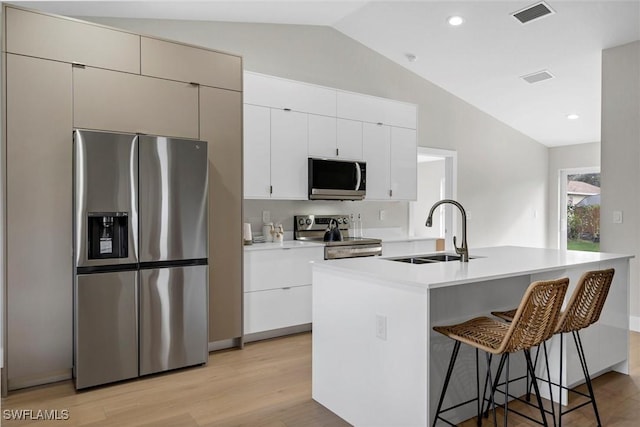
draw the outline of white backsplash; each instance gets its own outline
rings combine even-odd
[[[277,200],[244,200],[244,222],[250,222],[253,234],[261,234],[263,221],[263,211],[269,212],[270,222],[283,224],[285,232],[285,240],[293,239],[293,219],[295,215],[317,214],[322,215],[343,214],[356,216],[360,214],[363,225],[363,233],[366,237],[387,238],[403,237],[408,235],[409,202],[403,201],[378,202],[372,201],[299,201]],[[384,211],[384,220],[380,220],[380,210]]]

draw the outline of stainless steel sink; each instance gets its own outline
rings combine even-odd
[[[387,258],[388,260],[413,264],[437,263],[438,262],[460,261],[461,257],[455,254],[428,254],[426,255],[419,255],[411,257]],[[470,257],[471,260],[475,257]]]

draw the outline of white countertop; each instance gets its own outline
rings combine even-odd
[[[303,248],[318,247],[324,247],[324,243],[320,242],[311,242],[295,240],[286,240],[282,242],[256,243],[249,245],[245,245],[243,250],[247,251],[272,250],[283,249]]]
[[[374,279],[400,284],[416,286],[430,289],[468,283],[511,277],[556,270],[608,260],[630,258],[634,256],[607,253],[585,252],[508,246],[498,247],[471,249],[470,256],[475,258],[466,263],[456,261],[422,264],[413,264],[391,261],[385,256],[322,261],[313,263],[313,268],[370,277]]]
[[[294,240],[284,240],[286,241],[275,243],[276,242],[255,243],[248,245],[244,245],[244,250],[247,251],[265,250],[288,249],[298,248],[319,247],[324,247],[324,242],[314,242]],[[424,241],[436,240],[435,238],[415,237],[395,237],[389,238],[382,239],[382,243],[388,243],[401,242]],[[375,236],[366,236],[370,238]]]

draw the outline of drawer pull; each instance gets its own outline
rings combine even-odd
[[[282,290],[289,290],[292,288],[290,287],[283,287]]]

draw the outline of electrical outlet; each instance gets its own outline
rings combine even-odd
[[[386,220],[386,211],[384,209],[380,209],[382,210],[379,210],[379,220],[383,221]]]
[[[382,340],[387,340],[387,318],[386,316],[377,314],[376,317],[376,337]]]
[[[267,223],[271,221],[270,211],[262,211],[262,219],[263,223]]]
[[[613,211],[613,223],[616,224],[622,224],[623,222],[623,215],[622,211]]]

